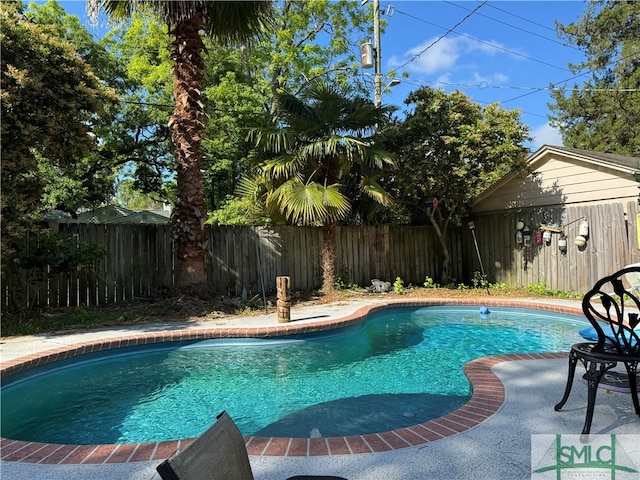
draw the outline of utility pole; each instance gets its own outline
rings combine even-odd
[[[381,58],[380,20],[380,0],[373,0],[374,18],[374,42],[375,64],[374,74],[375,96],[375,106],[381,106],[382,87]]]

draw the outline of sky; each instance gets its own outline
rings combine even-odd
[[[548,88],[551,83],[556,86],[580,84],[589,78],[585,75],[576,77],[568,68],[569,63],[579,63],[584,60],[583,52],[567,44],[556,35],[555,21],[566,25],[577,21],[586,8],[587,2],[582,0],[562,1],[521,1],[471,0],[467,1],[419,0],[391,1],[380,0],[381,20],[387,24],[381,39],[382,74],[395,70],[401,83],[383,91],[382,103],[400,106],[400,114],[406,107],[404,101],[409,93],[423,86],[441,88],[447,92],[461,90],[474,101],[484,106],[497,102],[507,110],[520,110],[522,122],[529,126],[530,134],[534,139],[528,146],[533,152],[544,144],[562,145],[561,137],[549,124],[548,115],[550,111],[547,104],[552,101]],[[59,1],[68,13],[78,15],[84,23],[88,23],[85,11],[86,1]],[[373,1],[369,0],[364,8],[373,8]],[[88,27],[95,34],[100,35],[99,29]],[[372,68],[364,73],[373,74]]]
[[[585,58],[582,51],[568,45],[556,35],[555,21],[566,25],[577,21],[586,8],[587,3],[582,1],[417,1],[388,2],[381,0],[382,19],[388,23],[381,40],[382,72],[397,69],[397,77],[402,79],[402,83],[385,91],[381,102],[404,106],[403,102],[409,93],[422,86],[441,88],[447,92],[458,90],[465,92],[472,100],[484,106],[496,102],[508,110],[518,109],[521,113],[521,121],[529,126],[533,142],[529,145],[534,151],[544,144],[562,145],[561,137],[549,124],[548,115],[550,111],[547,104],[553,101],[548,89],[550,84],[571,86],[586,81],[587,76],[575,77],[568,68],[569,63],[581,63]],[[401,78],[404,72],[410,73],[408,79]],[[387,15],[390,6],[393,15]]]

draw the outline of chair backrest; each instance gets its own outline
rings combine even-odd
[[[635,357],[640,356],[640,328],[637,328],[640,321],[640,299],[636,285],[624,286],[623,279],[628,279],[640,274],[640,265],[633,265],[624,268],[613,274],[598,280],[592,289],[584,295],[582,302],[582,308],[585,315],[596,331],[598,336],[597,344],[593,351],[604,351],[613,349],[617,354]]]
[[[162,463],[156,469],[163,480],[253,480],[253,476],[243,437],[234,422],[226,412],[222,412],[213,425],[184,449]]]

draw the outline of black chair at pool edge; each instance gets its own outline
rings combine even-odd
[[[622,362],[625,366],[632,399],[636,414],[640,416],[640,408],[637,389],[637,368],[640,361],[640,328],[636,329],[640,320],[640,295],[633,284],[626,289],[622,282],[625,275],[640,274],[640,265],[626,267],[611,275],[600,279],[582,299],[582,310],[597,334],[597,342],[577,343],[572,345],[569,355],[568,379],[563,398],[555,407],[556,412],[561,409],[569,397],[578,360],[584,365],[586,372],[583,378],[587,381],[588,390],[586,417],[582,433],[586,437],[590,432],[598,386],[604,374]]]
[[[229,415],[223,411],[212,426],[185,448],[160,464],[156,469],[163,480],[253,480],[253,475],[243,437],[235,424]],[[347,480],[341,477],[330,476],[294,476],[286,480]]]

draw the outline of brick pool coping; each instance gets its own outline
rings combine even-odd
[[[480,358],[467,363],[463,369],[472,387],[472,397],[464,406],[444,416],[413,426],[380,433],[340,437],[314,438],[290,438],[246,436],[245,441],[249,455],[262,456],[289,456],[294,457],[374,453],[416,446],[464,432],[479,425],[499,410],[505,401],[504,385],[490,369],[496,364],[508,361],[566,358],[568,353],[541,353],[499,355]],[[0,376],[5,377],[34,367],[84,354],[119,348],[167,342],[221,338],[263,338],[324,331],[356,324],[364,320],[368,314],[384,309],[398,307],[445,306],[474,306],[525,308],[563,314],[582,316],[580,308],[528,301],[483,298],[485,299],[426,299],[380,303],[360,308],[349,316],[323,321],[302,321],[259,327],[219,327],[149,333],[139,333],[112,339],[98,340],[50,350],[0,363]],[[164,460],[191,443],[193,439],[133,444],[82,445],[60,445],[0,438],[0,456],[3,461],[48,464],[105,464]]]

